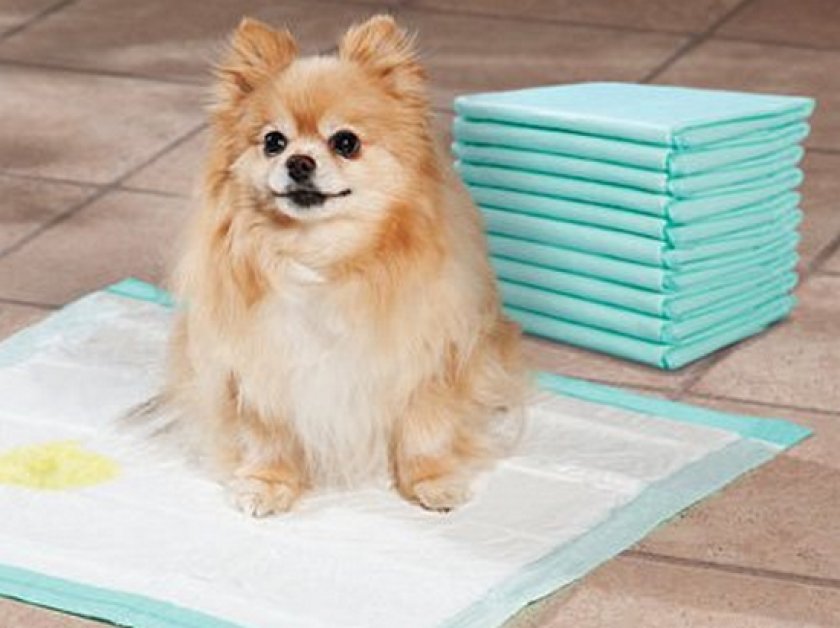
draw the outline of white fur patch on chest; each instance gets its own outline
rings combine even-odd
[[[376,476],[387,471],[388,410],[387,389],[380,362],[368,336],[354,329],[350,320],[330,298],[330,288],[315,280],[300,267],[291,272],[305,274],[310,281],[290,281],[278,289],[278,293],[263,305],[255,318],[247,339],[249,345],[248,358],[238,365],[241,395],[267,419],[282,421],[291,426],[303,445],[310,470],[321,483],[334,484],[356,483],[360,478]]]
[[[316,270],[308,266],[291,259],[285,266],[287,281],[293,286],[297,284],[307,285],[323,283],[325,280],[322,274]]]

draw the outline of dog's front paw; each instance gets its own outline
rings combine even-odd
[[[469,501],[472,495],[469,481],[465,478],[452,475],[445,475],[420,481],[413,485],[412,490],[413,496],[420,505],[429,510],[441,512],[448,512]]]
[[[234,505],[245,514],[254,517],[263,517],[268,515],[289,511],[300,493],[286,482],[272,482],[252,477],[243,477],[234,479],[230,484],[229,488]]]

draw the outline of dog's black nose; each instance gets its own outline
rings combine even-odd
[[[286,165],[290,178],[297,183],[303,183],[308,181],[311,177],[316,168],[316,163],[312,157],[306,155],[296,154],[288,158]]]

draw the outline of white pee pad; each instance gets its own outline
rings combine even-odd
[[[487,627],[497,625],[527,603],[570,582],[640,538],[655,525],[806,436],[807,431],[789,423],[724,415],[570,380],[546,377],[543,389],[529,408],[525,437],[514,455],[480,480],[474,501],[449,514],[429,513],[400,499],[393,491],[372,488],[353,492],[307,495],[292,513],[260,520],[247,518],[229,506],[222,488],[186,462],[162,452],[115,425],[115,418],[152,395],[159,385],[171,309],[124,295],[141,284],[127,283],[112,292],[95,293],[0,345],[0,456],[13,447],[69,440],[115,461],[121,470],[115,479],[77,490],[41,490],[0,484],[0,594],[132,626],[214,628],[218,626],[407,628],[438,625]]]

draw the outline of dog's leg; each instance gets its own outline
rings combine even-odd
[[[429,510],[448,511],[468,501],[471,495],[470,484],[481,463],[485,461],[477,438],[467,428],[466,404],[454,403],[442,397],[439,390],[419,396],[399,422],[392,447],[392,466],[398,491],[407,499],[418,503]]]
[[[261,517],[290,510],[293,505],[303,491],[300,475],[290,466],[278,461],[260,465],[244,466],[237,470],[229,486],[235,505],[244,513],[253,517]]]
[[[294,440],[287,430],[272,425],[271,429],[251,422],[243,437],[241,462],[229,486],[235,505],[246,514],[257,517],[288,511],[306,487],[299,456],[294,445]]]
[[[471,495],[471,483],[477,472],[487,468],[513,444],[521,426],[522,408],[530,385],[520,349],[518,327],[500,318],[480,347],[474,350],[469,361],[457,368],[451,365],[443,371],[450,375],[415,391],[409,408],[397,423],[391,450],[393,471],[397,487],[403,496],[431,510],[447,511],[467,501]],[[509,434],[503,435],[494,431],[493,419],[501,416]]]

